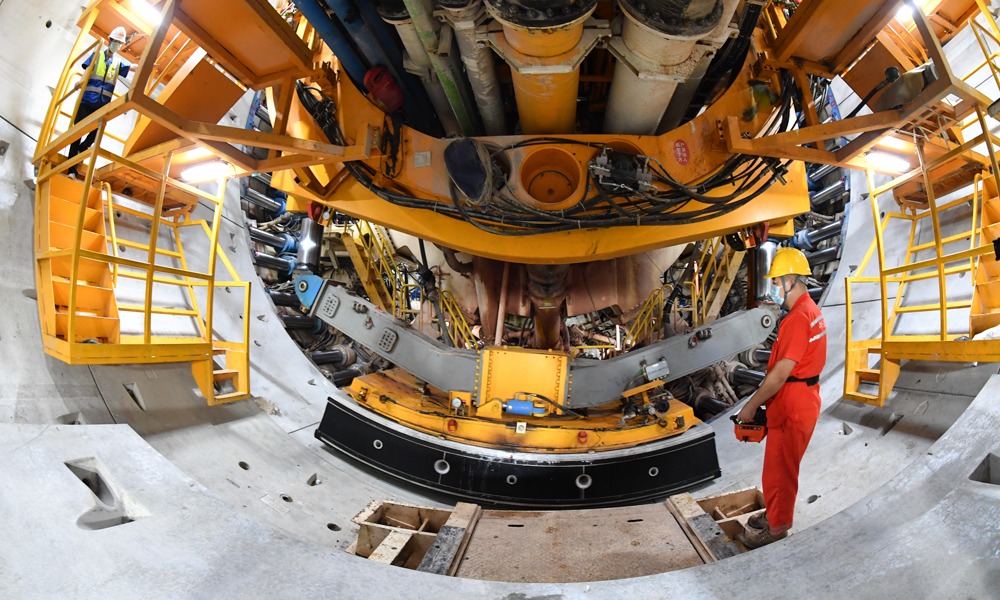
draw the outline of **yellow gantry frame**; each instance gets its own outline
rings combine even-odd
[[[948,275],[974,271],[976,258],[993,253],[993,245],[977,245],[977,234],[982,235],[977,223],[981,210],[984,193],[979,191],[983,176],[975,175],[972,194],[938,206],[930,174],[933,169],[946,163],[957,155],[981,144],[986,145],[994,172],[999,172],[994,146],[999,140],[987,129],[981,107],[976,106],[976,120],[966,124],[978,123],[984,133],[931,162],[924,161],[922,143],[916,146],[920,167],[876,188],[872,172],[866,171],[875,229],[875,238],[856,272],[862,273],[874,254],[878,257],[879,277],[849,277],[845,279],[847,331],[845,381],[845,398],[883,407],[898,375],[901,360],[925,357],[946,361],[995,360],[1000,351],[1000,342],[977,342],[957,339],[971,337],[972,331],[948,334],[948,310],[972,307],[971,300],[948,301],[945,279]],[[852,285],[856,283],[878,283],[880,291],[881,335],[879,339],[853,340]],[[877,198],[916,177],[921,177],[928,200],[928,210],[921,212],[910,206],[909,213],[890,213],[881,218]],[[884,232],[889,221],[894,218],[910,221],[909,241],[902,266],[888,267],[885,259]],[[899,314],[937,311],[940,331],[938,335],[894,335],[893,331]],[[928,305],[902,306],[903,293],[908,283],[934,278],[938,279],[939,301]],[[973,205],[972,223],[968,231],[947,237],[941,235],[941,213],[971,201]],[[915,245],[917,227],[924,218],[931,223],[934,241]],[[944,245],[968,239],[971,244],[968,250],[945,254]],[[857,390],[862,381],[877,383],[880,389],[876,395],[862,393]],[[934,248],[934,258],[912,262],[914,253]],[[898,284],[895,302],[890,311],[888,303],[888,284]],[[869,354],[880,354],[882,359],[878,370],[868,369]],[[976,282],[973,276],[969,284],[975,286]]]
[[[36,252],[40,310],[43,317],[43,334],[46,352],[69,363],[146,363],[192,361],[198,385],[211,405],[249,397],[249,320],[243,318],[243,341],[223,341],[213,337],[213,303],[216,286],[243,288],[243,315],[249,315],[250,283],[242,281],[217,242],[227,176],[217,180],[219,195],[213,195],[169,177],[172,151],[164,152],[162,171],[152,170],[102,148],[105,136],[121,143],[125,141],[106,132],[108,122],[137,106],[134,89],[126,98],[120,96],[79,124],[73,124],[82,94],[78,94],[72,114],[61,107],[73,94],[68,85],[78,75],[86,82],[90,72],[70,73],[74,64],[99,47],[99,41],[84,47],[100,3],[95,1],[86,11],[81,31],[61,75],[43,125],[35,158],[40,168],[37,181],[36,228],[48,226],[51,179],[72,166],[86,167],[72,247],[53,250],[48,247],[47,235],[37,237]],[[143,305],[115,305],[115,311],[143,313],[143,332],[141,336],[116,336],[99,344],[80,343],[79,321],[81,260],[109,264],[111,287],[116,286],[120,277],[144,281]],[[110,254],[81,247],[98,160],[102,158],[157,182],[156,198],[149,213],[116,203],[108,181],[100,186],[112,249]],[[67,257],[71,260],[65,334],[59,337],[44,316],[55,299],[47,295],[52,285],[46,279],[51,261]],[[209,241],[208,269],[204,272],[189,269],[181,241],[181,230],[192,226],[203,230]],[[193,317],[200,333],[196,336],[165,337],[153,335],[152,314]],[[128,213],[150,222],[150,240],[148,245],[118,238],[115,212]],[[164,4],[165,24],[157,28],[139,66],[135,87],[143,90],[154,65],[150,58],[166,31],[175,2],[169,0]],[[154,307],[153,284],[179,285],[186,288],[192,308]],[[96,128],[96,140],[89,151],[66,160],[58,155],[59,149]],[[164,211],[167,189],[181,190],[193,199],[190,204]],[[198,200],[205,200],[213,210],[212,222],[190,219]],[[161,226],[172,230],[176,251],[157,247]],[[119,245],[145,252],[146,261],[126,259],[119,255]],[[231,281],[216,281],[216,259],[221,260],[231,276]],[[70,128],[52,142],[59,117],[69,117]],[[232,379],[235,392],[216,394],[214,383]],[[156,264],[156,256],[167,256],[180,261],[181,268]],[[206,287],[206,307],[200,308],[194,290]],[[213,355],[225,355],[226,369],[214,369]]]

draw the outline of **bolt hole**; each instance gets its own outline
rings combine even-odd
[[[321,484],[322,480],[318,476],[318,474],[314,473],[307,480],[307,485],[312,486],[316,486]]]
[[[434,464],[434,469],[437,473],[442,475],[447,474],[450,470],[450,464],[446,460],[440,459],[442,460],[437,460]]]
[[[294,500],[289,496],[285,494],[281,494],[280,497],[283,501],[290,503]]]
[[[47,20],[45,24],[46,29],[47,28],[51,28],[52,24],[52,22],[51,20]]]
[[[659,472],[658,468],[656,467],[651,467],[649,470],[649,475],[650,477],[654,477],[658,476]]]
[[[338,525],[334,523],[327,523],[327,528],[332,531],[340,531],[341,527]]]
[[[818,500],[821,496],[819,495],[812,495],[807,498],[807,503],[809,504],[813,503]]]
[[[120,218],[122,217],[122,213],[120,211],[116,211],[115,216],[116,214],[116,218]]]
[[[123,253],[127,250],[126,249],[124,245],[119,244],[119,246],[118,247],[120,252]]]
[[[506,479],[506,480],[509,485],[513,485],[517,483],[517,477],[513,475],[509,475]]]
[[[373,445],[375,449],[380,450],[383,448],[383,444],[381,440],[377,439],[373,441]]]
[[[582,490],[590,487],[593,481],[590,475],[586,474],[582,474],[577,477],[575,482],[577,487]]]
[[[249,464],[243,461],[240,461],[238,464],[241,469],[245,470],[249,470],[250,469]]]

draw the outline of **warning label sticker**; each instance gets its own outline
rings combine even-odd
[[[688,146],[684,140],[676,140],[673,146],[673,153],[675,158],[680,165],[687,165],[690,160],[690,155]]]

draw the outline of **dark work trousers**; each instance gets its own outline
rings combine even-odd
[[[77,140],[71,144],[68,157],[71,158],[91,147],[96,139],[97,130],[95,129],[82,138]],[[74,125],[92,114],[104,105],[93,105],[81,102],[74,122]]]

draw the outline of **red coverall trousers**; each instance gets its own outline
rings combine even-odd
[[[762,480],[767,517],[772,535],[777,535],[787,530],[792,526],[798,486],[798,480],[800,463],[814,430],[816,424],[816,420],[797,421],[787,420],[778,427],[768,427]]]

